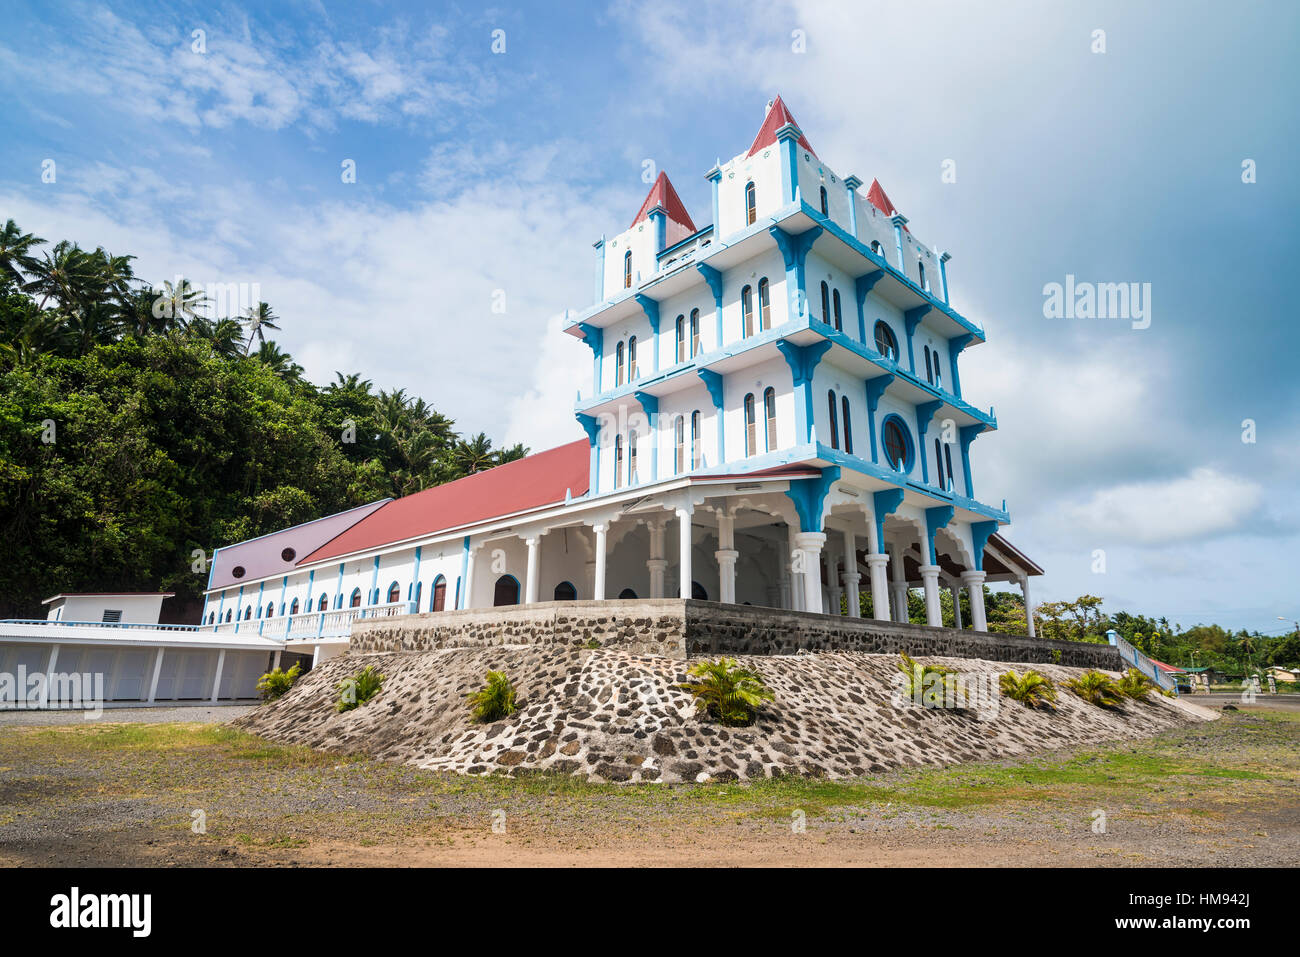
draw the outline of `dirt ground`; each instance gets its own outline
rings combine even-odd
[[[1168,731],[1154,738],[1009,761],[907,769],[844,782],[791,778],[747,784],[637,785],[591,784],[547,773],[525,778],[470,777],[273,744],[221,725],[194,723],[0,726],[0,865],[7,866],[428,866],[962,866],[1207,866],[1296,865],[1300,860],[1300,715],[1247,708],[1215,722]]]

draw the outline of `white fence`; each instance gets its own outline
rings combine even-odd
[[[383,618],[415,613],[415,602],[397,602],[377,605],[301,613],[287,616],[249,619],[198,626],[199,631],[227,634],[255,635],[273,640],[306,639],[318,637],[348,637],[353,620],[359,619]]]

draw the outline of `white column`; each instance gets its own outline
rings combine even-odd
[[[606,578],[606,540],[608,525],[603,523],[593,525],[595,541],[595,563],[593,587],[593,600],[601,601],[605,600]]]
[[[893,621],[906,624],[909,620],[908,584],[905,578],[903,551],[899,546],[892,546],[890,558],[890,567],[892,571],[892,600],[894,615]]]
[[[690,599],[692,595],[692,583],[693,579],[692,564],[692,525],[693,507],[681,507],[675,510],[679,523],[679,596],[683,599]]]
[[[273,653],[272,670],[281,667],[282,649],[278,649]]]
[[[538,601],[540,567],[540,537],[535,536],[526,539],[527,553],[526,579],[524,600],[525,604],[530,604]]]
[[[963,627],[962,617],[960,605],[960,596],[961,590],[959,584],[953,584],[950,589],[952,597],[954,609],[954,627],[960,631]]]
[[[650,582],[650,598],[665,598],[665,571],[667,567],[667,562],[664,556],[664,525],[662,521],[654,520],[648,523],[650,546],[650,554],[647,564]]]
[[[796,611],[804,611],[804,595],[803,576],[797,569],[802,562],[802,558],[795,558],[800,554],[796,543],[797,534],[793,526],[787,526],[788,536],[786,567],[790,583],[790,609]]]
[[[157,648],[152,676],[149,688],[147,701],[151,704],[155,702],[163,661],[164,647]]]
[[[219,652],[211,699],[213,703],[217,702],[224,665],[226,654],[226,649],[221,649]]]
[[[51,646],[47,660],[45,671],[45,679],[40,694],[39,700],[41,708],[47,708],[49,702],[50,688],[53,681],[60,646],[56,643]]]
[[[885,621],[891,619],[889,593],[886,575],[886,566],[889,561],[889,555],[882,553],[869,554],[866,558],[869,569],[869,574],[873,605],[873,619]]]
[[[1019,576],[1019,582],[1022,592],[1026,612],[1027,636],[1031,638],[1036,637],[1036,629],[1033,614],[1033,610],[1030,599],[1028,576],[1024,575]]]
[[[802,572],[804,588],[804,611],[822,614],[822,586],[820,557],[822,548],[826,540],[826,534],[819,532],[800,532],[795,536],[797,548],[802,555]]]
[[[738,552],[735,548],[734,537],[734,515],[724,508],[717,509],[719,548],[715,553],[719,569],[720,591],[720,601],[732,604],[736,603],[735,575]]]
[[[473,585],[477,551],[481,547],[481,543],[479,546],[471,546],[468,552],[464,585],[464,593],[462,597],[463,608],[468,609],[472,608],[472,589]]]
[[[938,577],[941,570],[939,566],[926,564],[919,567],[924,590],[927,621],[928,625],[942,625],[942,618],[938,582]]]
[[[848,617],[861,617],[859,590],[860,574],[857,570],[856,545],[856,535],[851,529],[846,529],[843,534],[844,561],[845,565],[844,579]]]
[[[825,549],[827,572],[826,592],[828,601],[824,611],[828,614],[839,615],[842,590],[840,586],[840,578],[838,569],[839,561],[833,539],[828,539]]]
[[[967,587],[969,596],[973,629],[982,632],[987,632],[983,590],[983,584],[986,572],[971,570],[962,573],[962,582]]]

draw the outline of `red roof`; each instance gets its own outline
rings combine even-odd
[[[764,121],[745,158],[752,156],[761,149],[776,144],[776,132],[787,124],[798,125],[781,98],[777,96],[768,110]],[[797,143],[813,155],[817,155],[801,131]]]
[[[299,565],[330,559],[509,515],[563,502],[568,492],[575,498],[587,494],[589,483],[590,444],[583,439],[389,502],[300,560]]]
[[[867,194],[867,200],[884,214],[891,217],[899,211],[889,198],[879,183],[878,179],[874,178]],[[905,223],[903,228],[910,232]]]
[[[631,226],[634,226],[648,216],[649,211],[659,205],[666,211],[667,219],[686,227],[690,233],[696,232],[696,228],[682,201],[665,173],[661,171],[656,179]]]

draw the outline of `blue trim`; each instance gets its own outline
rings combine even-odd
[[[598,447],[599,429],[598,417],[579,412],[575,414],[576,419],[588,436],[590,448],[589,483],[589,495],[595,495],[598,491],[599,465],[599,451]]]
[[[434,606],[436,599],[436,594],[438,583],[442,582],[444,586],[444,611],[445,609],[445,588],[447,581],[446,576],[439,572],[431,583],[431,590],[429,612],[435,611]],[[458,601],[458,592],[454,601]]]
[[[707,264],[697,263],[696,268],[709,287],[713,295],[715,304],[716,332],[716,349],[721,350],[724,343],[723,314],[722,306],[723,302],[723,281],[721,271]]]
[[[795,202],[799,194],[797,164],[797,142],[802,134],[795,124],[787,123],[777,130],[775,134],[782,157],[782,180],[784,200],[788,203]]]
[[[370,603],[372,605],[379,604],[378,599],[379,595],[378,588],[378,575],[380,564],[380,555],[375,555],[372,572],[372,579],[370,589],[370,594],[371,598]]]
[[[863,345],[868,345],[864,310],[865,300],[868,294],[874,287],[886,274],[885,270],[881,269],[855,278],[855,294],[859,326],[859,337]]]
[[[463,540],[462,562],[461,573],[456,585],[457,607],[463,609],[467,607],[468,596],[464,596],[462,600],[461,587],[461,582],[468,576],[468,567],[470,548],[470,536],[466,535]]]
[[[591,349],[593,353],[593,395],[601,395],[602,389],[603,329],[587,323],[579,323],[578,328],[584,333],[584,341]]]
[[[951,506],[938,506],[925,509],[929,565],[936,565],[935,535],[938,529],[945,527],[951,522],[955,514],[955,508]]]
[[[895,215],[892,219],[895,233],[898,264],[898,270],[901,275],[906,275],[906,269],[904,259],[902,236],[902,226],[907,220],[900,215]]]
[[[976,337],[968,333],[948,339],[948,345],[952,378],[952,394],[960,400],[962,394],[961,390],[958,366],[958,356]]]
[[[605,248],[605,239],[603,235],[600,240],[593,244],[597,252],[596,261],[595,288],[594,302],[599,303],[604,299]]]
[[[978,435],[985,430],[981,424],[959,428],[959,436],[963,470],[967,496],[973,498],[973,485],[969,454],[970,445]]]
[[[634,394],[649,420],[649,436],[652,440],[651,453],[651,482],[658,481],[658,449],[659,445],[658,436],[658,398],[650,394],[639,391]]]
[[[849,213],[850,231],[856,239],[858,236],[856,209],[856,190],[861,184],[861,180],[855,176],[851,175],[844,180],[849,206]]]
[[[720,222],[719,213],[719,189],[721,177],[721,170],[716,166],[706,174],[706,178],[711,184],[713,222],[715,230]]]
[[[816,367],[833,343],[827,339],[805,346],[800,346],[781,338],[775,344],[786,360],[791,370],[793,386],[796,391],[802,388],[804,393],[804,401],[802,410],[796,398],[796,434],[801,442],[811,442],[815,417],[812,393],[812,383]]]
[[[998,521],[985,521],[970,524],[974,550],[973,557],[975,564],[976,570],[983,570],[983,554],[989,538],[998,529]]]
[[[343,606],[343,593],[342,588],[345,575],[345,563],[339,563],[339,572],[336,590],[337,591],[335,608],[340,610]]]
[[[647,212],[647,216],[654,230],[655,238],[655,251],[656,255],[664,250],[666,243],[666,213],[663,207],[657,205]]]
[[[916,376],[916,368],[913,343],[914,339],[914,333],[924,317],[932,308],[926,304],[906,311],[904,315],[904,320],[908,351],[909,365],[912,374]]]
[[[781,227],[773,225],[768,228],[782,254],[786,276],[787,298],[792,290],[798,294],[800,303],[799,318],[805,318],[811,315],[811,310],[807,305],[806,278],[806,260],[808,252],[823,231],[823,226],[814,226],[799,235],[789,233]]]
[[[866,380],[865,384],[868,415],[868,421],[871,455],[871,462],[879,464],[878,444],[875,425],[875,420],[880,398],[888,387],[895,379],[895,375],[889,374]]]
[[[926,444],[929,425],[935,414],[944,404],[940,399],[929,402],[921,403],[916,406],[917,425],[923,483],[930,484],[928,476],[928,462]]]
[[[792,480],[786,493],[795,505],[800,524],[800,530],[804,532],[822,532],[824,503],[832,483],[840,478],[841,470],[838,466],[823,467],[820,477]]]
[[[895,488],[878,491],[873,496],[873,508],[877,534],[876,543],[880,552],[885,553],[884,545],[883,530],[886,517],[897,510],[904,500],[905,492],[903,488]]]
[[[650,297],[638,292],[634,298],[638,305],[642,310],[651,328],[654,338],[653,351],[653,360],[654,370],[656,374],[660,371],[659,352],[659,339],[660,319],[659,302]],[[628,378],[629,384],[632,380],[630,374]]]
[[[892,421],[896,422],[901,429],[905,439],[906,449],[906,456],[902,468],[897,469],[889,462],[887,451],[885,455],[885,464],[896,475],[904,477],[910,473],[915,465],[916,453],[915,442],[911,430],[903,418],[898,413],[890,413],[882,419],[880,429],[882,446],[884,445],[883,434],[888,424]]]
[[[723,375],[711,369],[698,369],[697,374],[704,384],[714,404],[717,429],[717,461],[714,466],[720,466],[726,462],[724,429],[725,425],[724,396],[724,387],[725,381]]]
[[[408,588],[408,601],[414,601],[418,604],[419,597],[416,591],[419,581],[422,546],[417,546],[414,553],[414,562],[412,583]]]

